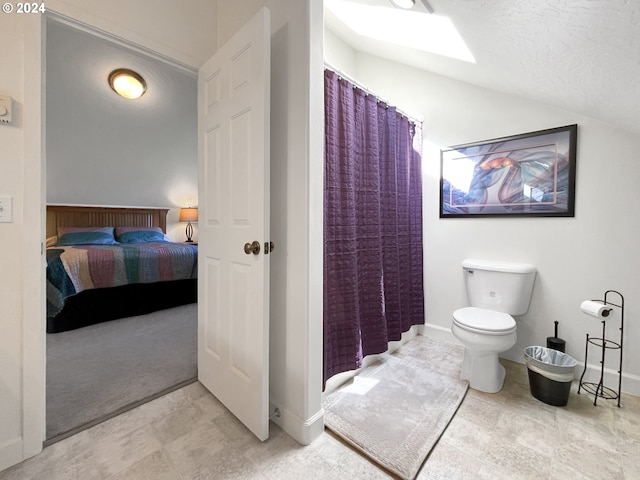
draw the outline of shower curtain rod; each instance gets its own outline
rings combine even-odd
[[[325,68],[331,70],[339,76],[348,81],[358,88],[364,91],[367,95],[372,95],[381,101],[391,106],[391,103],[384,99],[374,92],[369,89],[361,83],[351,77],[340,70],[325,62],[324,64]],[[406,113],[406,112],[396,106],[394,106],[399,114],[414,122],[414,123],[422,125],[424,119],[418,119],[415,117]]]

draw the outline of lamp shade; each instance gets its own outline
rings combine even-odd
[[[197,207],[189,207],[187,208],[181,208],[179,218],[179,222],[198,222],[198,211]]]

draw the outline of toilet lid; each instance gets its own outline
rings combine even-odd
[[[455,311],[453,315],[455,323],[462,328],[473,331],[478,331],[490,333],[508,333],[516,328],[515,320],[508,314],[475,307],[467,307]]]

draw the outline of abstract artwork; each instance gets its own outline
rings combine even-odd
[[[441,151],[440,214],[440,218],[515,216],[574,217],[577,124],[490,140],[454,146]]]

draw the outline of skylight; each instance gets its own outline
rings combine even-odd
[[[475,59],[450,19],[442,16],[415,11],[397,9],[392,7],[376,6],[344,0],[325,0],[325,6],[354,32],[360,35],[382,41],[474,63]]]

